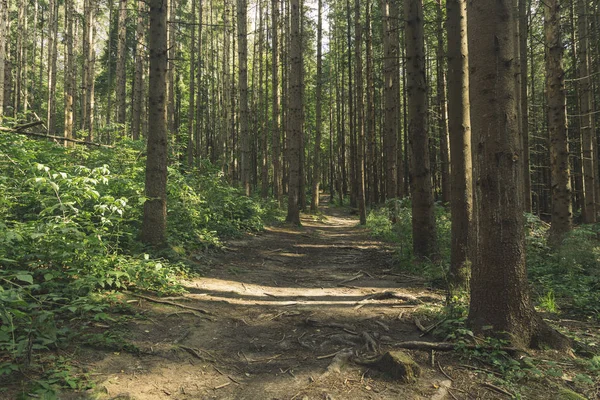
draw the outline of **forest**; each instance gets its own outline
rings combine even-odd
[[[600,2],[585,0],[0,0],[0,389],[1,399],[307,399],[476,398],[591,399],[600,397],[600,119]]]

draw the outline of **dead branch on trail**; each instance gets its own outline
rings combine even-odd
[[[485,346],[473,344],[461,344],[446,342],[434,342],[412,341],[395,343],[391,346],[400,348],[416,350],[423,350],[428,351],[432,350],[439,351],[453,351],[459,348],[464,348],[472,350],[478,349],[481,350],[501,350],[511,354],[524,353],[523,350],[513,347],[504,346],[500,347],[490,346]]]
[[[214,314],[206,310],[199,308],[173,302],[165,300],[158,299],[147,296],[137,294],[129,292],[124,292],[132,296],[147,300],[148,301],[161,304],[165,304],[177,307],[191,310],[199,312],[208,315],[214,315]]]

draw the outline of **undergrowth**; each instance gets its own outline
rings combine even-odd
[[[189,256],[206,249],[219,246],[221,237],[236,235],[243,231],[257,231],[263,229],[263,220],[275,216],[275,204],[246,197],[227,183],[218,169],[207,163],[189,171],[174,162],[168,169],[168,250],[158,254],[146,249],[138,240],[144,201],[144,145],[140,142],[123,141],[112,149],[65,148],[55,144],[6,134],[0,136],[0,261],[0,378],[4,380],[14,372],[40,369],[52,356],[47,350],[57,350],[76,338],[82,320],[104,321],[116,305],[107,300],[107,294],[126,289],[150,290],[163,294],[183,291],[177,281],[190,272]],[[51,383],[73,386],[66,378],[59,382],[61,374],[56,371]]]

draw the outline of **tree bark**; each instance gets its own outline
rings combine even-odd
[[[8,4],[7,0],[0,0],[0,122],[1,124],[4,116],[4,111],[5,101],[4,97],[5,91],[5,76],[6,54],[7,30],[7,22],[8,12],[7,10]]]
[[[452,219],[451,224],[451,258],[449,278],[449,291],[450,297],[460,292],[468,289],[470,270],[470,248],[473,217],[472,167],[471,144],[471,125],[469,95],[469,64],[468,57],[466,0],[447,0],[446,4],[447,12],[447,38],[453,38],[448,40],[448,116],[450,139],[451,163],[451,198],[450,203]]]
[[[365,144],[364,113],[363,84],[362,39],[361,10],[361,0],[355,0],[355,39],[354,43],[355,61],[355,73],[356,105],[355,107],[357,119],[356,126],[357,147],[356,154],[356,175],[357,197],[360,225],[366,225],[366,207],[365,184],[365,156],[364,152]]]
[[[288,144],[289,174],[288,209],[286,221],[300,226],[300,211],[299,207],[300,191],[300,157],[302,138],[303,110],[302,87],[302,38],[300,32],[300,7],[299,0],[290,0],[290,64],[288,108],[289,115],[287,137]]]
[[[66,24],[65,45],[64,87],[64,138],[73,139],[73,135],[74,123],[73,119],[74,111],[74,102],[73,102],[75,86],[75,72],[74,68],[75,64],[73,48],[73,29],[74,5],[72,0],[65,0],[65,20]],[[65,141],[65,146],[67,146],[67,142]]]
[[[409,143],[411,150],[411,172],[412,217],[413,239],[413,253],[415,258],[420,260],[437,258],[436,230],[430,166],[428,135],[426,128],[427,119],[425,69],[423,19],[422,0],[405,0],[404,6],[405,16],[407,90],[408,112],[408,127]]]
[[[117,45],[116,84],[117,121],[120,124],[126,124],[126,36],[127,4],[127,0],[119,0],[118,28],[117,29],[118,38]]]
[[[150,23],[148,41],[150,68],[149,103],[148,124],[150,128],[148,134],[145,186],[145,195],[147,199],[144,205],[144,209],[142,229],[142,242],[155,247],[160,247],[166,245],[167,212],[166,208],[167,200],[166,196],[167,180],[167,131],[166,98],[167,46],[167,3],[163,0],[149,0],[149,7]]]
[[[132,112],[132,136],[133,140],[139,140],[141,131],[142,109],[143,79],[143,68],[145,56],[144,39],[144,24],[145,2],[142,0],[137,0],[137,15],[136,38],[136,47],[134,81]]]
[[[373,55],[372,25],[371,22],[371,0],[367,0],[366,5],[365,23],[366,31],[366,81],[367,85],[366,108],[366,136],[368,152],[367,158],[368,180],[368,203],[374,205],[378,203],[379,199],[379,178],[377,164],[378,159],[377,154],[376,118],[375,103],[375,97]]]
[[[548,128],[550,140],[550,153],[552,200],[552,221],[549,240],[552,245],[559,246],[565,234],[571,230],[572,213],[571,208],[571,192],[569,166],[569,155],[567,129],[566,91],[565,87],[563,63],[563,47],[560,29],[560,5],[558,0],[547,0],[544,7],[545,15],[544,22],[546,53],[546,87]]]
[[[595,130],[592,105],[593,99],[592,82],[590,78],[590,67],[587,8],[586,0],[577,0],[578,20],[578,33],[579,43],[578,54],[579,52],[578,84],[580,125],[582,148],[582,153],[584,180],[584,191],[585,207],[582,211],[583,223],[596,223],[596,208],[595,189],[596,173],[594,165],[595,149]]]
[[[437,0],[436,14],[437,32],[436,62],[437,94],[438,127],[440,142],[440,157],[441,189],[441,199],[443,204],[449,203],[451,196],[451,177],[450,179],[451,156],[449,146],[449,140],[446,93],[446,76],[444,42],[443,17],[444,19],[442,0]],[[452,42],[456,40],[453,36]]]
[[[397,37],[398,35],[398,10],[395,0],[382,0],[383,24],[383,50],[384,58],[383,63],[384,85],[384,109],[383,132],[385,163],[385,185],[386,189],[385,193],[386,199],[392,199],[396,197],[397,187],[397,148],[399,101],[399,80],[396,72],[399,65],[399,54]]]
[[[240,168],[242,188],[248,197],[251,193],[251,136],[248,121],[249,116],[248,105],[248,83],[247,60],[247,0],[237,0],[237,15],[238,59],[239,65],[238,74],[239,96],[239,124],[241,143],[241,157]]]
[[[277,201],[281,205],[283,201],[282,176],[281,165],[281,142],[280,119],[279,72],[279,9],[278,0],[272,0],[272,9],[271,13],[272,19],[272,62],[271,66],[272,70],[272,141],[273,156],[272,158],[273,168],[273,178],[274,196]]]
[[[564,338],[549,328],[536,313],[530,300],[525,263],[525,243],[523,213],[523,166],[517,107],[515,79],[518,67],[514,57],[516,49],[517,9],[515,0],[482,0],[468,3],[468,23],[470,79],[471,117],[475,150],[474,165],[476,188],[475,216],[477,237],[474,243],[470,307],[468,322],[474,332],[507,337],[517,347],[537,347],[544,343],[557,348],[564,348],[567,344]]]
[[[316,126],[315,139],[313,157],[312,195],[310,209],[313,213],[317,212],[319,205],[320,179],[321,165],[321,149],[322,127],[322,96],[323,88],[322,65],[322,0],[318,0],[317,15],[318,13],[317,34],[317,48],[316,93],[316,106],[315,104]]]
[[[48,134],[54,134],[56,127],[56,93],[57,65],[57,52],[58,42],[57,38],[58,28],[58,4],[57,0],[50,0],[49,5],[50,14],[49,19],[48,57],[48,127]]]
[[[529,140],[529,126],[528,75],[528,58],[527,54],[528,20],[530,5],[528,0],[519,0],[519,29],[520,75],[521,93],[520,97],[521,117],[521,132],[523,148],[524,184],[523,183],[524,199],[524,208],[525,212],[532,213],[531,183],[530,161]]]
[[[195,105],[195,89],[196,84],[195,80],[196,74],[196,38],[196,0],[192,0],[191,11],[191,20],[190,18],[191,25],[190,30],[191,28],[190,49],[189,47],[190,54],[189,77],[188,97],[187,130],[188,137],[187,144],[187,164],[190,169],[194,163],[194,127]]]

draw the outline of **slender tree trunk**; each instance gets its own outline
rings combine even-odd
[[[278,29],[279,25],[279,9],[278,0],[272,0],[272,9],[271,13],[272,19],[272,62],[271,66],[272,70],[272,122],[273,174],[274,197],[281,206],[283,199],[281,161],[281,142],[280,119],[279,75],[279,33]]]
[[[176,105],[175,92],[175,74],[176,42],[176,25],[174,21],[176,18],[176,0],[165,0],[167,4],[167,36],[168,56],[167,79],[167,129],[171,136],[171,140],[175,141],[178,136],[176,131],[175,120],[176,111],[175,110]]]
[[[300,32],[300,14],[301,12],[299,0],[290,0],[290,73],[289,78],[290,86],[289,90],[288,107],[289,117],[287,137],[288,144],[289,172],[288,210],[287,214],[286,221],[300,226],[300,211],[299,207],[300,193],[300,167],[301,157],[300,157],[302,138],[303,112],[302,85],[302,38]]]
[[[126,124],[126,34],[127,12],[127,0],[119,0],[118,26],[117,31],[118,35],[117,50],[116,79],[116,92],[117,114],[117,122],[120,124]]]
[[[86,36],[84,39],[87,45],[86,57],[84,65],[86,79],[84,103],[85,110],[84,111],[85,118],[84,120],[85,128],[88,132],[88,140],[93,142],[94,134],[94,114],[95,80],[95,60],[96,56],[95,45],[95,34],[96,30],[95,19],[96,4],[95,0],[88,0],[88,6],[86,11],[89,18],[86,21]]]
[[[8,5],[7,0],[0,0],[0,123],[2,123],[4,115],[5,97],[4,99],[5,89],[5,73],[6,57],[7,27],[7,19],[8,13],[7,9]]]
[[[192,87],[196,97],[195,106],[195,123],[193,132],[195,140],[195,145],[196,159],[198,160],[203,157],[202,150],[202,125],[204,114],[203,99],[204,89],[204,85],[202,81],[203,71],[202,37],[203,31],[203,5],[202,0],[198,0],[198,29],[197,48],[196,53],[197,57],[196,66],[196,87]],[[208,135],[214,135],[214,129],[205,129],[206,135],[207,136],[205,140],[208,147],[209,142]],[[211,103],[209,110],[217,107],[215,99]],[[211,83],[214,84],[215,78],[211,73]],[[211,41],[213,40],[214,34],[211,34]],[[211,45],[210,53],[212,58],[212,47]],[[214,90],[211,96],[215,96]],[[206,154],[207,158],[209,153],[207,150]]]
[[[145,188],[145,195],[147,199],[144,205],[144,211],[142,229],[142,239],[144,243],[157,247],[166,245],[167,203],[166,193],[167,179],[167,134],[166,99],[167,47],[167,3],[163,0],[149,0],[150,20],[148,43],[150,65],[149,86],[149,105],[148,122],[149,128],[148,137]]]
[[[520,72],[520,81],[521,85],[520,89],[521,93],[520,97],[521,103],[521,132],[523,148],[524,182],[523,188],[524,194],[524,208],[525,212],[532,213],[531,183],[530,161],[529,140],[529,123],[528,80],[528,58],[527,53],[528,23],[528,19],[530,11],[530,1],[526,0],[519,0],[519,32]]]
[[[577,0],[578,17],[579,59],[579,72],[578,81],[580,125],[582,148],[582,153],[584,180],[584,191],[585,207],[582,213],[583,223],[592,223],[596,222],[596,208],[595,189],[596,173],[594,163],[595,151],[594,147],[595,135],[593,112],[592,106],[593,100],[592,83],[590,77],[590,59],[589,55],[587,6],[585,0]]]
[[[137,0],[137,16],[136,39],[136,46],[134,82],[132,113],[132,134],[133,140],[137,140],[140,138],[142,114],[143,73],[143,68],[145,56],[144,39],[144,24],[145,2],[142,0]]]
[[[399,80],[396,76],[396,72],[399,65],[399,54],[397,37],[398,17],[397,6],[395,0],[382,0],[383,24],[383,50],[384,58],[383,63],[384,85],[384,110],[383,133],[385,160],[386,169],[385,174],[386,199],[391,199],[396,197],[397,189],[397,153],[398,119],[397,115],[399,112]]]
[[[319,202],[321,162],[321,149],[322,127],[322,96],[323,88],[322,65],[322,0],[318,0],[317,15],[318,13],[317,34],[317,55],[316,88],[316,108],[315,112],[316,116],[316,128],[314,148],[313,159],[312,196],[310,209],[313,213],[317,212],[319,206]]]
[[[449,289],[450,299],[454,295],[468,289],[468,285],[470,270],[470,249],[473,215],[471,136],[470,108],[469,99],[469,65],[468,58],[466,0],[446,0],[447,14],[448,60],[448,117],[450,138],[451,164],[451,198],[450,202],[452,219],[451,224],[451,260],[449,278]]]
[[[58,4],[57,0],[50,0],[49,6],[50,12],[49,24],[48,55],[48,86],[49,90],[48,95],[48,134],[55,134],[56,126],[56,91],[58,42],[57,38],[58,28]]]
[[[409,143],[411,150],[411,184],[412,206],[413,252],[416,259],[437,259],[436,232],[433,195],[430,168],[428,135],[426,128],[427,115],[426,102],[425,64],[423,26],[423,10],[421,0],[405,0],[404,7],[406,23],[405,27],[407,63],[408,127]]]
[[[75,64],[73,48],[73,23],[74,5],[72,0],[65,0],[65,20],[66,24],[65,45],[64,87],[64,138],[73,139],[73,131],[74,125],[73,116],[74,112],[73,108],[74,106],[73,99],[75,87]],[[67,146],[69,142],[65,141],[63,145]]]
[[[238,71],[239,99],[239,117],[241,144],[241,182],[244,192],[248,197],[251,193],[251,134],[249,130],[248,91],[247,52],[247,4],[246,0],[237,0],[237,21],[238,53],[239,67]]]
[[[521,140],[518,128],[518,108],[515,82],[518,66],[515,60],[517,19],[515,0],[482,0],[468,3],[468,19],[471,114],[475,152],[474,165],[476,188],[476,221],[470,305],[468,321],[474,332],[504,336],[512,341],[514,345],[523,347],[538,346],[545,342],[555,347],[566,347],[566,341],[548,327],[535,312],[530,300],[526,274],[522,184],[523,174]]]
[[[189,77],[187,125],[188,134],[187,149],[187,164],[190,169],[194,163],[194,126],[195,104],[195,89],[196,84],[195,80],[196,74],[195,67],[196,69],[196,9],[197,0],[192,0],[191,11],[191,27],[190,49],[189,47],[190,54]]]
[[[361,0],[355,0],[355,49],[355,77],[356,99],[356,112],[357,118],[356,129],[357,141],[356,145],[357,149],[356,166],[356,170],[357,198],[359,211],[360,225],[366,225],[366,207],[365,184],[365,156],[364,152],[365,144],[363,87],[362,44],[361,6]]]
[[[113,6],[114,0],[108,0],[108,11],[109,15],[108,19],[109,23],[108,31],[107,50],[107,79],[108,83],[107,96],[106,126],[111,126],[112,116],[112,95],[113,91],[112,62],[112,43],[113,17]]]
[[[375,127],[376,127],[375,97],[374,80],[373,51],[371,17],[371,0],[367,0],[366,5],[365,25],[366,29],[366,79],[367,85],[366,108],[366,136],[368,143],[368,160],[367,164],[368,168],[369,196],[369,203],[373,205],[377,204],[379,200],[378,187],[379,179],[377,167],[377,144]]]
[[[563,58],[563,47],[560,28],[560,5],[558,0],[547,0],[544,7],[545,15],[544,23],[546,52],[546,85],[548,128],[550,139],[551,184],[552,192],[552,222],[550,230],[550,241],[554,246],[558,246],[566,233],[570,231],[572,215],[571,208],[571,192],[569,172],[569,156],[567,130],[566,92],[564,79]]]
[[[436,14],[437,32],[436,64],[437,88],[437,96],[436,100],[437,104],[439,137],[440,137],[440,160],[441,166],[440,170],[441,176],[441,197],[442,203],[446,204],[450,202],[451,194],[451,188],[450,165],[451,156],[449,146],[446,92],[446,76],[444,42],[443,17],[444,19],[442,0],[437,0]]]

